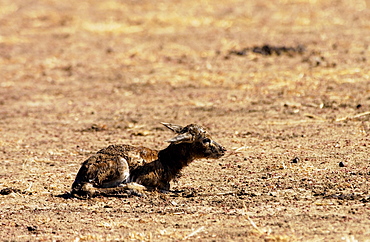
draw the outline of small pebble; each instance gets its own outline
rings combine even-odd
[[[27,226],[28,231],[36,231],[37,230],[37,226]]]
[[[295,157],[292,161],[292,163],[297,163],[301,160],[300,159],[299,157]]]
[[[340,162],[339,165],[339,167],[345,167],[346,166],[344,162]]]

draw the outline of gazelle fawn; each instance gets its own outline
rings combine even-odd
[[[136,147],[128,145],[111,145],[99,151],[84,162],[78,172],[72,187],[72,195],[85,198],[96,196],[112,196],[122,194],[135,194],[140,195],[146,190],[151,190],[168,191],[170,188],[170,181],[177,177],[181,170],[195,159],[208,158],[212,158],[216,159],[224,155],[226,149],[214,141],[206,131],[200,126],[195,124],[191,124],[184,127],[167,123],[161,123],[166,127],[176,133],[176,136],[168,141],[171,144],[166,148],[159,151],[150,149],[145,147]]]

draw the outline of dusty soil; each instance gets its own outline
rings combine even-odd
[[[1,0],[0,5],[0,204],[1,241],[92,241],[105,240],[170,241],[187,240],[210,241],[370,241],[370,157],[370,63],[370,3],[363,1],[306,0],[224,1],[165,0],[161,1],[61,1],[45,0],[41,1]],[[86,201],[69,197],[70,187],[82,161],[100,149],[112,144],[144,145],[156,149],[164,148],[171,135],[159,122],[170,122],[184,125],[196,122],[211,131],[215,140],[228,148],[228,154],[219,160],[199,160],[185,169],[181,178],[172,184],[173,193],[165,194],[153,193],[145,197],[98,197]]]

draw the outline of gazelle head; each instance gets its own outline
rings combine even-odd
[[[222,146],[213,140],[209,134],[200,126],[195,124],[191,124],[184,127],[177,125],[166,123],[161,123],[165,126],[177,134],[177,136],[167,141],[173,144],[182,144],[186,143],[191,145],[191,151],[194,157],[199,158],[219,158],[225,154],[226,149]]]

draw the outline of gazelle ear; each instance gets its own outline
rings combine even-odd
[[[180,133],[182,131],[183,127],[179,125],[176,125],[168,123],[163,123],[162,121],[161,125],[162,124],[169,129],[176,133]]]
[[[168,142],[175,144],[184,143],[189,143],[193,141],[193,135],[192,135],[189,133],[183,133],[185,134],[181,134],[167,141]]]

